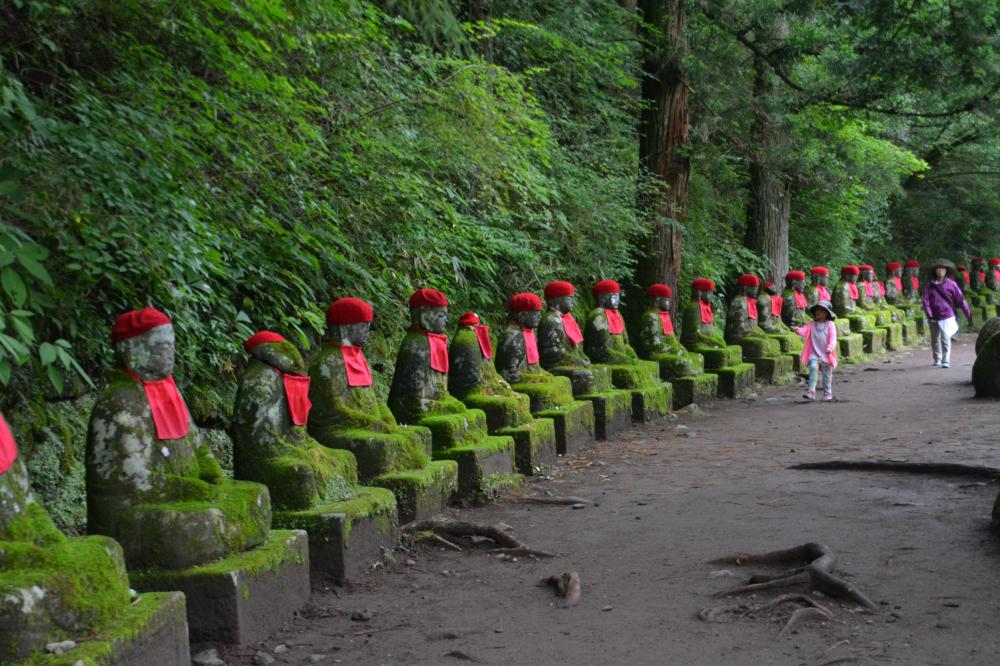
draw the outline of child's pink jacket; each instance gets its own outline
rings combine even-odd
[[[820,359],[825,363],[834,368],[837,368],[837,334],[836,327],[833,322],[828,322],[830,323],[827,342],[826,359]],[[807,367],[812,350],[812,343],[811,339],[814,322],[810,322],[804,326],[794,329],[797,334],[804,337],[804,348],[801,357],[801,363],[803,368]]]

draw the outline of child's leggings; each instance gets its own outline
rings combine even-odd
[[[818,375],[822,374],[822,389],[825,394],[832,394],[832,375],[833,369],[831,365],[822,363],[816,358],[809,359],[809,390],[815,391],[819,379]]]

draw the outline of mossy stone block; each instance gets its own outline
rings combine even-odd
[[[802,371],[801,356],[801,352],[793,352],[785,354],[789,359],[792,365],[793,371],[797,373]]]
[[[917,328],[917,332],[920,336],[924,337],[929,335],[929,327],[927,323],[926,316],[922,312],[915,315],[914,320],[916,323]]]
[[[755,371],[755,380],[762,383],[775,384],[788,383],[793,377],[793,364],[791,359],[786,355],[778,355],[780,356],[760,357],[749,357],[745,358],[746,362],[753,364]]]
[[[874,325],[877,327],[883,327],[893,322],[891,313],[887,310],[880,309],[874,311],[874,318],[875,316]]]
[[[788,353],[801,352],[803,347],[802,338],[794,333],[773,333],[766,336],[778,342],[781,353]]]
[[[509,436],[514,440],[516,469],[522,474],[528,476],[536,474],[550,466],[555,462],[557,454],[556,428],[553,420],[546,418],[536,418],[529,422],[516,426],[498,430],[495,434]]]
[[[858,312],[845,316],[850,325],[850,330],[853,332],[859,332],[863,330],[870,330],[874,324],[874,318],[872,315]]]
[[[885,343],[886,347],[889,351],[897,351],[903,349],[903,332],[902,325],[897,322],[890,322],[885,325],[877,327],[885,332],[886,339]]]
[[[754,385],[755,379],[755,366],[749,363],[741,363],[711,370],[718,376],[718,397],[736,398]]]
[[[681,349],[679,353],[661,354],[656,355],[655,360],[659,364],[660,378],[666,381],[670,381],[683,377],[695,377],[704,373],[705,362],[702,354],[687,352]]]
[[[519,482],[519,475],[514,473],[514,440],[507,436],[486,436],[474,444],[464,444],[437,452],[436,457],[443,460],[451,460],[457,462],[458,472],[458,497],[469,500],[484,501],[492,499],[501,489],[515,485]]]
[[[722,348],[715,348],[700,346],[695,351],[703,355],[705,363],[706,370],[713,370],[722,367],[736,365],[742,363],[742,348],[737,345],[730,345]]]
[[[675,410],[691,404],[703,405],[715,400],[718,393],[718,378],[716,374],[705,373],[694,376],[682,377],[673,379],[671,383],[673,388],[673,406]]]
[[[918,332],[916,322],[912,319],[906,319],[902,322],[903,330],[904,343],[909,346],[917,345],[922,341],[922,337]]]
[[[399,426],[394,432],[379,432],[358,428],[327,432],[328,444],[348,455],[353,454],[357,469],[357,479],[350,483],[368,482],[386,471],[400,471],[410,469],[418,469],[428,464],[432,451],[432,433],[428,428],[420,426]]]
[[[310,578],[313,586],[317,587],[330,582],[341,582],[361,576],[372,568],[373,563],[381,560],[385,551],[394,549],[398,541],[398,524],[396,500],[392,491],[384,488],[357,487],[349,499],[329,503],[306,510],[274,512],[274,524],[275,528],[306,530],[309,542]]]
[[[420,419],[419,424],[429,429],[432,434],[432,445],[436,458],[438,452],[463,446],[475,444],[488,435],[486,414],[482,411],[477,409],[467,409],[458,413],[429,415]]]
[[[487,395],[480,393],[470,393],[461,399],[469,408],[481,410],[486,414],[488,432],[495,432],[500,429],[522,425],[531,422],[531,401],[528,395],[517,393],[510,395]]]
[[[572,366],[556,366],[549,371],[554,375],[570,378],[574,397],[579,398],[584,395],[603,392],[613,388],[610,369],[606,366],[598,365],[591,365],[586,367]]]
[[[606,366],[610,369],[613,384],[615,388],[624,389],[640,388],[652,383],[659,381],[659,365],[654,361],[638,360],[633,363],[625,364],[614,364]]]
[[[132,584],[139,591],[179,591],[185,594],[187,602],[187,615],[191,641],[249,645],[264,639],[292,617],[307,602],[310,592],[308,535],[302,530],[276,530],[270,532],[266,541],[256,548],[231,555],[219,561],[182,570],[154,569],[131,573]]]
[[[552,381],[544,382],[523,382],[511,386],[516,392],[528,395],[530,402],[530,409],[533,414],[543,410],[554,408],[571,403],[574,399],[571,380],[564,376],[552,376]]]
[[[764,335],[743,337],[738,343],[742,351],[742,356],[744,360],[748,357],[761,357],[778,356],[781,350],[779,341]]]
[[[391,490],[396,498],[399,520],[401,524],[429,518],[442,512],[446,506],[449,499],[456,494],[458,487],[458,464],[452,460],[431,461],[425,468],[386,473],[373,479],[372,484]]]
[[[595,423],[594,404],[588,400],[577,400],[564,405],[550,409],[538,411],[535,417],[551,419],[555,425],[556,449],[559,455],[564,455],[575,452],[592,444],[595,440]]]
[[[641,388],[630,389],[632,400],[632,419],[634,423],[648,423],[668,417],[671,413],[673,398],[673,389],[670,383],[657,380],[655,383],[649,383]]]
[[[972,316],[970,323],[970,329],[977,330],[981,328],[981,327],[987,320],[985,307],[979,306],[971,306],[970,308]]]
[[[582,396],[592,402],[594,410],[595,436],[597,440],[606,440],[619,433],[631,427],[632,417],[632,396],[627,390],[610,390],[601,393]]]
[[[866,354],[875,355],[885,354],[886,348],[886,331],[883,329],[866,329],[861,331],[863,342],[863,347]]]
[[[864,342],[863,337],[859,334],[853,333],[845,336],[838,336],[837,341],[839,349],[839,358],[844,361],[850,363],[859,362],[863,359],[864,353]]]
[[[993,333],[980,347],[973,366],[972,377],[976,397],[1000,397],[1000,333]]]

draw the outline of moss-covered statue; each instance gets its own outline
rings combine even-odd
[[[986,268],[987,264],[985,259],[979,255],[971,259],[972,268],[970,276],[971,288],[976,291],[983,289],[986,285]]]
[[[266,635],[308,598],[308,566],[300,562],[307,546],[304,532],[271,532],[271,503],[267,487],[259,483],[225,480],[218,462],[202,441],[174,381],[175,335],[170,319],[152,307],[120,315],[112,331],[117,365],[108,378],[108,387],[95,403],[90,421],[86,453],[86,477],[89,533],[111,536],[122,544],[129,569],[145,570],[133,578],[138,589],[185,591],[193,640],[244,642]],[[208,577],[232,588],[233,571],[246,575],[245,588],[259,591],[279,585],[288,592],[267,617],[251,619],[239,605],[254,606],[259,601],[243,599],[238,590],[230,589],[223,593],[211,589]],[[201,616],[207,604],[217,604],[226,593],[232,598],[231,613],[208,621]],[[265,578],[256,575],[254,561],[266,556],[280,574]]]
[[[784,299],[774,281],[766,281],[758,295],[758,323],[761,329],[770,337],[778,341],[781,352],[787,355],[792,361],[792,369],[799,370],[802,345],[802,339],[789,328],[782,319]]]
[[[758,304],[758,293],[760,289],[760,280],[756,275],[744,274],[738,278],[735,290],[727,311],[725,338],[727,343],[739,345],[742,349],[743,359],[755,366],[755,377],[758,382],[778,383],[791,377],[793,362],[790,357],[782,354],[780,342],[772,336],[768,335],[759,325],[760,314]],[[767,307],[771,306],[768,300]]]
[[[831,302],[832,296],[829,290],[829,269],[825,266],[814,266],[810,272],[810,282],[805,291],[806,301],[809,308],[821,301]]]
[[[309,433],[321,444],[332,449],[344,449],[351,452],[357,463],[358,477],[361,482],[391,490],[395,496],[400,521],[404,523],[429,517],[440,512],[457,488],[457,464],[451,460],[432,461],[432,438],[429,429],[418,425],[400,426],[389,407],[377,396],[372,373],[363,351],[370,334],[374,313],[368,302],[352,297],[336,299],[327,309],[326,318],[327,327],[324,344],[309,366],[310,398],[314,406],[308,424]]]
[[[673,402],[675,407],[712,401],[717,395],[718,379],[716,375],[704,372],[704,357],[700,354],[688,351],[677,338],[671,314],[672,291],[667,284],[655,283],[646,290],[647,307],[641,316],[635,349],[640,357],[658,363],[661,378],[670,381],[673,387]]]
[[[574,397],[590,400],[594,404],[596,437],[606,439],[612,434],[629,427],[631,423],[632,397],[628,392],[613,388],[611,369],[603,365],[593,365],[584,352],[584,336],[572,312],[576,302],[575,289],[571,283],[563,281],[554,281],[546,285],[544,292],[547,306],[538,328],[538,341],[541,366],[553,374],[568,377],[571,381]]]
[[[554,375],[541,368],[537,338],[537,330],[541,320],[541,303],[535,294],[516,294],[508,301],[508,317],[499,334],[495,366],[500,375],[511,385],[513,390],[529,397],[531,410],[534,416],[553,420],[555,426],[557,453],[562,454],[570,453],[592,443],[595,437],[594,410],[593,403],[588,400],[574,400],[571,381],[568,377]]]
[[[448,321],[448,300],[442,292],[431,289],[419,289],[409,299],[411,326],[400,346],[388,400],[389,407],[400,424],[421,425],[431,429],[434,459],[453,460],[458,464],[459,493],[468,498],[490,498],[501,488],[516,482],[514,463],[514,442],[509,436],[489,436],[486,415],[482,410],[468,408],[448,391],[448,379],[450,367],[446,330]]]
[[[860,295],[857,283],[860,270],[856,265],[846,265],[842,267],[840,279],[833,289],[833,298],[832,302],[835,313],[838,317],[845,317],[855,314],[857,310],[857,301]]]
[[[862,308],[868,310],[874,318],[874,328],[883,330],[885,334],[885,347],[890,350],[900,350],[903,345],[903,328],[901,323],[902,317],[901,311],[890,307],[885,298],[885,288],[882,282],[878,281],[873,265],[865,264],[859,266],[860,272],[859,303],[863,303]]]
[[[586,354],[593,362],[607,365],[611,369],[612,382],[615,387],[630,391],[632,398],[632,417],[637,423],[661,418],[669,414],[672,407],[672,388],[670,384],[661,380],[658,363],[640,359],[630,343],[624,321],[619,309],[621,294],[621,287],[615,280],[605,279],[595,283],[592,289],[596,304],[588,315],[584,331],[584,346]]]
[[[902,288],[902,263],[898,261],[891,261],[886,263],[885,299],[891,305],[901,308],[905,305]]]
[[[190,664],[184,598],[180,593],[143,594],[135,606],[131,602],[123,551],[118,543],[105,535],[69,539],[56,528],[46,510],[34,500],[25,463],[19,456],[13,435],[0,413],[0,664],[35,663],[33,657],[42,657],[46,644],[70,639],[78,644],[60,658],[50,655],[43,663],[140,663],[147,657],[155,655],[158,663],[178,666]],[[152,643],[156,650],[146,652]]]
[[[904,263],[902,282],[904,300],[911,304],[911,315],[917,326],[917,331],[920,336],[925,336],[930,332],[922,305],[922,296],[919,279],[920,263],[915,260],[909,260]]]
[[[858,282],[861,271],[857,265],[844,265],[841,270],[841,278],[833,289],[833,305],[835,313],[839,319],[846,321],[846,325],[842,322],[838,323],[838,333],[843,333],[842,327],[849,326],[849,330],[862,336],[863,352],[870,354],[884,353],[886,334],[884,330],[875,328],[875,315],[869,311],[862,309],[858,304],[862,292],[859,288]],[[841,351],[846,360],[850,360],[844,350],[842,345]]]
[[[791,329],[798,328],[807,324],[811,319],[808,311],[809,305],[804,291],[806,278],[805,273],[800,270],[789,270],[785,276],[785,287],[782,293],[783,300],[782,313],[782,321]]]
[[[243,348],[252,356],[238,387],[232,422],[234,474],[237,479],[262,482],[269,487],[274,510],[273,523],[279,528],[305,528],[309,535],[312,579],[317,582],[327,579],[342,580],[364,571],[382,556],[381,548],[395,548],[397,514],[395,499],[388,489],[358,487],[358,467],[352,452],[324,447],[307,433],[310,409],[310,378],[298,349],[276,332],[262,331],[247,339]]]
[[[985,323],[976,341],[977,354],[973,365],[972,378],[976,397],[1000,397],[1000,320],[994,317]],[[994,525],[1000,524],[1000,509],[994,508]]]
[[[989,260],[989,268],[986,274],[985,283],[987,288],[993,292],[997,292],[1000,291],[1000,258],[994,257]]]
[[[464,402],[468,407],[480,409],[486,413],[489,433],[513,437],[515,444],[515,461],[519,472],[528,475],[534,474],[554,462],[557,452],[555,423],[549,418],[532,418],[530,396],[516,392],[506,380],[497,372],[489,329],[475,312],[466,312],[459,320],[459,327],[451,342],[450,351],[449,391]],[[533,312],[540,317],[541,301],[535,294],[525,293],[511,297],[511,308]],[[523,336],[534,338],[534,327],[524,331]]]
[[[959,263],[957,267],[958,271],[956,280],[963,292],[968,292],[971,287],[971,274],[967,265],[963,263]]]
[[[701,354],[704,358],[706,371],[718,375],[718,396],[723,397],[735,397],[755,382],[754,365],[742,361],[742,349],[737,345],[728,345],[715,322],[712,299],[715,288],[714,282],[706,278],[696,278],[691,285],[692,291],[691,298],[683,313],[681,342],[690,351]]]

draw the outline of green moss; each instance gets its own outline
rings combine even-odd
[[[503,428],[513,427],[531,422],[530,400],[529,396],[512,392],[508,395],[489,395],[476,391],[467,394],[463,400],[468,407],[481,410],[486,414],[488,431],[493,432]]]
[[[750,335],[742,338],[738,343],[742,351],[743,358],[750,357],[777,357],[781,352],[780,343],[776,340],[768,336],[762,335]]]
[[[430,432],[425,428],[400,428],[394,433],[383,433],[358,429],[347,429],[330,432],[329,444],[352,454],[355,458],[360,479],[366,482],[384,473],[412,469],[420,469],[426,466],[430,460]]]
[[[784,355],[782,356],[756,358],[750,356],[744,360],[754,365],[755,371],[755,380],[762,383],[777,384],[789,383],[794,379],[793,368],[793,361],[791,357]]]
[[[647,385],[642,388],[629,390],[632,397],[632,415],[634,421],[647,421],[656,419],[670,414],[672,407],[672,384],[657,381],[657,383]]]
[[[435,453],[447,449],[468,445],[472,445],[482,440],[487,434],[487,423],[485,413],[480,410],[463,408],[462,412],[456,414],[430,415],[421,419],[419,424],[430,429],[433,434],[433,446]]]
[[[736,398],[753,385],[755,378],[755,369],[752,364],[742,363],[715,369],[711,371],[718,376],[718,397]]]
[[[516,384],[512,387],[515,391],[527,395],[530,400],[530,408],[533,413],[571,403],[573,399],[572,382],[566,377],[560,377],[549,375],[553,381],[545,382],[524,382]],[[522,373],[522,379],[526,378],[529,373]]]
[[[672,379],[674,408],[679,408],[693,403],[698,404],[714,400],[718,393],[718,375],[706,373],[698,375]]]
[[[659,365],[654,361],[637,360],[633,363],[627,364],[612,364],[607,366],[611,373],[613,385],[617,388],[626,389],[639,388],[651,384],[659,383]]]
[[[553,420],[544,418],[538,418],[526,424],[498,430],[497,434],[511,437],[514,441],[515,447],[515,466],[522,474],[532,474],[544,464],[553,461],[556,455],[556,437],[555,424]]]

